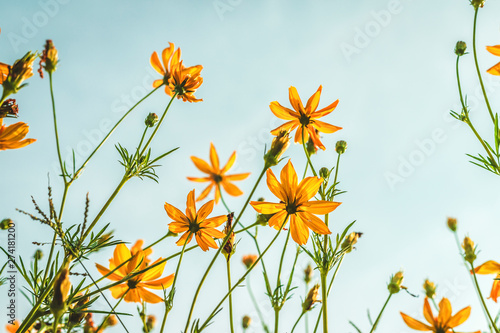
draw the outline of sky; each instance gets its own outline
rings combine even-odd
[[[272,115],[268,104],[275,100],[288,107],[288,87],[295,86],[304,102],[322,85],[320,108],[340,99],[337,109],[323,120],[344,129],[321,137],[327,149],[311,158],[316,167],[332,167],[336,161],[335,142],[343,139],[349,144],[339,167],[340,189],[348,191],[337,198],[343,204],[331,215],[330,226],[336,234],[355,219],[354,230],[364,232],[355,250],[345,258],[328,301],[331,331],[354,332],[348,321],[369,332],[367,309],[374,318],[386,300],[388,278],[399,270],[405,270],[404,284],[416,298],[402,291],[390,300],[377,332],[410,332],[399,315],[399,310],[422,319],[422,282],[428,277],[438,285],[438,297],[449,297],[455,310],[472,305],[471,319],[459,329],[469,331],[487,328],[469,278],[461,263],[452,233],[446,228],[446,217],[457,217],[460,236],[469,235],[481,250],[477,261],[498,260],[498,241],[491,236],[500,232],[498,177],[470,164],[466,153],[474,155],[482,151],[469,129],[449,116],[450,110],[460,111],[455,74],[455,42],[461,39],[472,45],[473,9],[466,0],[437,2],[404,0],[348,1],[251,1],[245,0],[175,1],[107,1],[43,0],[2,2],[0,16],[0,61],[11,64],[29,50],[41,51],[46,39],[52,39],[59,51],[60,63],[53,79],[63,159],[70,164],[72,148],[79,165],[122,114],[152,89],[152,81],[161,77],[148,64],[152,51],[160,52],[171,42],[182,49],[182,58],[187,65],[202,64],[204,82],[195,95],[204,102],[190,104],[175,100],[151,148],[156,155],[180,146],[156,168],[160,181],[133,179],[125,186],[98,224],[111,223],[116,239],[132,243],[140,237],[149,245],[166,232],[170,221],[163,208],[165,201],[184,210],[186,194],[194,188],[199,194],[204,185],[190,182],[185,177],[203,175],[191,164],[190,155],[206,159],[212,141],[223,164],[237,150],[237,162],[231,173],[252,172],[250,178],[237,184],[246,195],[225,198],[232,210],[240,210],[262,167],[262,153],[272,140],[269,132],[283,122]],[[54,137],[48,80],[33,76],[16,97],[20,110],[19,120],[30,124],[29,137],[38,141],[23,149],[0,152],[1,213],[15,221],[18,235],[17,253],[24,258],[30,258],[38,247],[31,242],[50,242],[51,231],[17,212],[16,208],[32,212],[31,195],[46,209],[48,178],[58,203],[62,194]],[[162,113],[170,98],[158,90],[132,113],[88,165],[80,179],[71,187],[63,221],[68,226],[82,221],[87,191],[90,198],[89,216],[95,216],[124,174],[114,145],[118,143],[133,150],[141,136],[143,120],[149,112]],[[182,264],[176,298],[167,326],[169,332],[181,332],[197,285],[214,252],[204,253],[199,249],[186,255]],[[480,65],[494,111],[500,108],[500,80],[484,73],[499,60],[485,51],[485,46],[499,44],[498,2],[489,0],[479,14],[477,45]],[[475,125],[485,138],[491,138],[489,119],[474,68],[471,53],[461,60],[461,76]],[[217,262],[202,291],[194,316],[203,320],[226,291],[225,266],[222,259]],[[300,313],[301,298],[305,292],[301,272],[311,260],[303,253],[297,263],[294,295],[282,310],[281,327],[287,333]],[[255,320],[249,332],[261,331],[245,287],[236,289],[234,315],[238,333],[242,316],[249,313]],[[258,266],[250,275],[258,303],[263,306],[268,326],[274,323]],[[240,256],[256,251],[249,239],[241,238],[233,263],[234,280],[244,272]],[[281,237],[265,258],[274,278],[285,236]],[[300,171],[306,164],[300,145],[292,144],[286,155]],[[179,250],[171,238],[154,248],[153,257],[165,257]],[[206,332],[228,331],[227,304]],[[93,276],[99,275],[93,263],[106,264],[112,253],[111,249],[97,253],[86,264]],[[135,305],[125,304],[118,309],[135,315],[124,319],[131,331],[140,329]],[[272,228],[259,228],[264,245],[275,235]],[[275,199],[263,182],[254,196]],[[479,283],[488,295],[492,277],[482,276]],[[18,301],[21,317],[30,310],[21,295]],[[294,245],[285,252],[288,270],[293,262]],[[248,207],[242,221],[252,223],[256,213]],[[164,273],[173,274],[178,261],[170,260]],[[164,307],[155,304],[147,309],[159,317]],[[500,308],[490,300],[486,300],[495,314]],[[213,214],[226,214],[220,203]],[[100,300],[96,305],[104,311],[107,305]],[[273,169],[277,174],[286,160]],[[309,319],[316,317],[319,305]],[[2,245],[7,235],[0,234]],[[47,254],[48,245],[40,247]],[[313,281],[320,281],[317,271]]]

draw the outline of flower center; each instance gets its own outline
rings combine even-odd
[[[189,231],[193,234],[194,234],[200,230],[200,227],[196,220],[193,222],[190,221],[189,226]]]
[[[212,179],[213,179],[215,183],[219,184],[222,180],[223,179],[221,175],[216,174],[212,174]]]
[[[301,125],[305,126],[309,125],[311,121],[310,120],[310,116],[308,116],[304,114],[301,111],[300,115],[300,119],[299,120],[301,124]]]
[[[131,279],[127,281],[127,285],[129,288],[130,289],[134,289],[136,288],[138,283],[140,282],[137,280],[136,280]]]
[[[292,202],[287,204],[285,209],[288,214],[291,215],[296,213],[298,209],[297,204],[296,206],[295,202]]]

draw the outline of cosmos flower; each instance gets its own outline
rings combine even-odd
[[[499,76],[500,74],[500,62],[498,63],[486,71],[489,73],[493,75]],[[494,46],[487,46],[486,49],[492,54],[498,56],[500,56],[500,45],[496,45]]]
[[[4,119],[0,118],[0,150],[12,149],[16,149],[24,147],[36,141],[36,139],[23,139],[29,131],[29,127],[26,123],[22,122],[18,122],[8,126],[3,125],[3,120]]]
[[[496,279],[500,279],[500,264],[494,261],[490,260],[475,268],[475,273],[487,275],[488,274],[496,274]],[[497,302],[498,298],[500,295],[500,280],[494,280],[490,294],[490,298],[495,302]]]
[[[236,186],[231,181],[245,180],[251,173],[245,173],[230,175],[226,175],[227,171],[232,167],[236,159],[236,152],[233,152],[225,166],[220,168],[219,160],[215,146],[211,143],[210,152],[210,159],[211,165],[199,158],[191,155],[191,159],[197,168],[208,175],[208,177],[187,177],[187,179],[196,182],[209,182],[210,184],[205,188],[197,199],[199,201],[207,197],[214,186],[215,188],[215,203],[218,203],[220,199],[220,185],[230,196],[239,196],[244,193]]]
[[[332,112],[338,106],[338,100],[326,107],[317,111],[316,110],[318,106],[322,89],[322,86],[310,97],[305,107],[304,107],[295,87],[291,86],[289,89],[289,100],[294,110],[288,108],[283,106],[276,101],[270,103],[270,108],[274,115],[281,119],[289,121],[270,132],[274,135],[276,135],[283,130],[290,132],[297,128],[294,141],[297,143],[302,143],[302,133],[304,130],[304,142],[308,141],[310,136],[316,148],[326,149],[320,140],[317,131],[325,133],[333,133],[343,128],[317,120]]]
[[[309,228],[320,235],[330,234],[331,232],[323,221],[314,214],[324,215],[329,213],[336,209],[340,204],[339,202],[321,201],[311,200],[317,192],[323,181],[323,178],[311,177],[304,178],[299,184],[296,172],[290,160],[282,170],[280,176],[281,184],[277,179],[271,169],[267,169],[267,185],[270,190],[281,202],[275,203],[256,201],[249,202],[256,211],[262,214],[274,214],[269,220],[269,226],[280,229],[286,217],[289,216],[291,236],[296,243],[300,245],[306,244],[309,236]]]
[[[169,230],[174,233],[184,233],[176,243],[179,246],[183,246],[191,241],[194,234],[199,247],[204,251],[208,251],[209,247],[217,249],[218,247],[213,238],[224,238],[225,234],[216,229],[227,220],[227,216],[223,215],[210,218],[207,218],[214,208],[214,200],[205,203],[197,212],[195,204],[195,191],[193,190],[187,195],[186,210],[186,214],[170,204],[165,203],[164,207],[168,215],[173,221],[169,225]]]

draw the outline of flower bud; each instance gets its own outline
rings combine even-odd
[[[5,117],[17,118],[19,110],[18,106],[15,99],[7,99],[7,100],[3,102],[0,106],[0,118],[7,118]]]
[[[30,51],[23,56],[23,58],[16,60],[14,64],[10,68],[9,73],[2,85],[4,89],[3,94],[4,98],[11,94],[15,94],[22,88],[27,84],[22,83],[27,79],[33,76],[33,63],[37,55]]]
[[[14,222],[10,219],[3,219],[0,223],[0,229],[3,230],[7,230],[10,226],[11,222],[12,223]]]
[[[105,324],[106,327],[109,327],[116,326],[118,323],[117,317],[114,315],[109,315],[111,316],[107,317]]]
[[[484,7],[485,0],[470,0],[471,5],[476,9]]]
[[[456,232],[457,230],[457,219],[455,218],[448,218],[447,221],[448,228],[453,232]]]
[[[39,249],[38,248],[35,252],[34,257],[35,260],[41,260],[43,256],[43,252]]]
[[[310,136],[306,144],[306,149],[309,155],[310,156],[316,154],[316,153],[318,149],[315,145],[311,137]]]
[[[435,295],[436,291],[436,287],[434,283],[429,281],[430,280],[426,279],[423,285],[423,287],[427,297],[432,299]]]
[[[69,272],[68,268],[63,268],[57,277],[54,284],[54,295],[50,307],[51,311],[55,318],[59,318],[65,312],[66,308],[66,303],[67,297],[71,287],[71,283],[69,279]]]
[[[78,301],[74,307],[74,311],[71,312],[68,320],[70,325],[78,325],[82,321],[85,316],[86,312],[83,311],[86,310],[86,304],[89,302],[90,298],[88,297],[84,297]]]
[[[235,251],[235,236],[234,232],[231,232],[226,243],[223,248],[222,251],[227,260],[228,261],[229,261],[231,256]],[[234,213],[232,211],[231,213],[227,215],[227,220],[226,225],[224,229],[224,232],[227,236],[231,230],[232,226],[232,222],[234,217]]]
[[[467,47],[466,43],[462,41],[458,41],[456,44],[455,49],[454,51],[457,56],[463,56],[465,53]]]
[[[247,268],[248,269],[257,261],[258,257],[258,255],[250,254],[242,257],[242,261],[243,263]]]
[[[309,291],[306,298],[302,304],[303,312],[306,312],[312,309],[314,304],[322,301],[318,300],[319,290],[319,284],[315,284]]]
[[[154,127],[159,120],[159,118],[157,114],[153,113],[149,113],[145,120],[145,125],[148,127]]]
[[[271,147],[268,152],[264,156],[265,164],[267,168],[277,165],[283,153],[285,152],[289,145],[290,139],[287,131],[280,131],[276,137],[272,141]]]
[[[243,329],[247,329],[250,326],[251,322],[251,317],[247,315],[245,315],[242,319],[242,325]]]
[[[95,333],[96,329],[95,324],[92,317],[92,313],[87,313],[87,314],[85,317],[85,321],[83,333]]]
[[[43,78],[43,73],[42,68],[50,74],[51,73],[55,72],[58,62],[58,52],[53,43],[52,40],[46,40],[46,45],[45,43],[44,49],[40,58],[39,67],[38,71],[41,78]]]
[[[465,237],[463,242],[462,247],[464,250],[464,259],[471,264],[473,263],[477,256],[476,256],[474,243],[469,237]]]
[[[150,332],[154,329],[156,322],[156,317],[153,315],[148,315],[146,320],[146,324],[148,331],[149,332]]]
[[[345,153],[347,146],[347,145],[346,141],[340,140],[341,141],[337,141],[335,149],[339,155]]]
[[[401,284],[403,280],[403,273],[401,270],[394,275],[392,276],[390,281],[387,287],[388,287],[388,289],[391,294],[395,294],[399,292],[401,289],[401,288],[405,289],[405,288],[401,286]]]
[[[351,233],[345,237],[344,241],[341,246],[343,251],[346,253],[347,253],[351,252],[354,248],[354,246],[357,242],[359,238],[360,236],[361,238],[362,233],[358,232],[353,232]]]
[[[320,177],[324,179],[328,179],[330,171],[328,168],[324,167],[322,167],[319,171],[319,177]]]
[[[312,279],[314,272],[313,274],[313,269],[311,265],[309,263],[306,268],[304,270],[304,280],[307,285]]]

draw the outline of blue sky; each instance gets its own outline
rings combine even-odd
[[[477,154],[481,148],[467,128],[449,117],[449,109],[459,110],[455,74],[454,42],[461,39],[471,45],[473,9],[466,1],[307,1],[166,1],[116,2],[44,0],[3,3],[0,15],[0,62],[11,63],[29,50],[41,50],[46,38],[53,39],[61,59],[54,83],[63,154],[67,162],[72,147],[81,162],[109,126],[120,118],[124,111],[150,90],[152,81],[158,77],[149,64],[150,55],[173,42],[182,49],[182,57],[187,65],[203,64],[204,83],[196,95],[205,101],[195,104],[175,102],[152,148],[157,154],[181,146],[156,169],[161,182],[131,180],[100,222],[111,222],[117,239],[133,242],[139,237],[150,243],[167,230],[168,219],[162,205],[166,201],[183,209],[187,193],[195,187],[198,194],[204,187],[190,182],[184,177],[201,175],[188,158],[193,155],[207,160],[210,142],[214,142],[223,163],[235,149],[239,153],[234,172],[253,172],[249,179],[238,184],[248,194],[262,165],[261,153],[271,140],[269,131],[282,123],[268,110],[271,100],[288,106],[288,88],[295,85],[304,101],[322,84],[321,108],[339,98],[339,107],[324,120],[344,129],[321,138],[328,149],[312,158],[316,166],[332,166],[335,162],[334,142],[343,138],[349,145],[340,165],[340,187],[348,192],[337,199],[344,203],[332,215],[334,233],[356,219],[355,229],[364,233],[355,251],[345,259],[329,303],[333,331],[350,332],[349,319],[367,331],[366,309],[376,316],[387,295],[385,285],[390,275],[403,268],[407,288],[418,295],[425,277],[436,281],[439,295],[452,299],[455,310],[472,304],[472,316],[463,331],[486,327],[468,277],[460,263],[452,234],[444,227],[447,216],[458,217],[461,235],[468,233],[480,246],[479,262],[497,258],[496,239],[490,236],[499,232],[497,177],[469,164],[465,153]],[[31,195],[43,203],[49,174],[55,197],[61,197],[62,184],[58,178],[48,82],[34,76],[16,98],[20,107],[20,120],[30,124],[30,136],[38,141],[25,149],[1,152],[2,214],[15,220],[19,232],[18,253],[28,258],[37,248],[31,241],[46,242],[52,237],[45,228],[16,213],[15,208],[31,210]],[[64,219],[68,224],[81,222],[87,191],[91,201],[90,215],[95,215],[123,175],[114,144],[134,147],[141,135],[143,118],[150,112],[161,113],[169,97],[158,91],[134,112],[89,165],[81,179],[72,186]],[[197,283],[212,254],[195,251],[185,257],[175,306],[168,324],[169,331],[181,331]],[[499,44],[498,3],[490,0],[480,12],[477,40],[480,65],[483,72],[499,60],[485,51],[484,46]],[[488,138],[489,120],[474,71],[472,55],[467,55],[461,63],[464,90],[468,95],[476,126]],[[378,332],[408,332],[398,313],[421,314],[423,295],[416,299],[402,292],[389,304]],[[224,263],[220,260],[208,280],[196,316],[205,318],[225,289]],[[282,313],[282,328],[298,316],[303,287],[298,276],[296,283],[299,288]],[[244,287],[236,293],[235,321],[253,311]],[[484,74],[494,111],[500,108],[500,80]],[[233,265],[235,277],[244,272],[238,261],[243,254],[256,252],[247,239],[242,239]],[[286,154],[300,171],[305,165],[300,146],[292,145]],[[170,240],[154,250],[154,257],[167,256],[178,249]],[[251,276],[259,300],[267,305],[258,269]],[[226,307],[207,332],[227,330]],[[93,257],[88,265],[97,276],[92,262],[107,263],[111,250]],[[240,209],[244,198],[226,197],[233,210]],[[274,199],[262,182],[257,195]],[[263,244],[275,234],[272,229],[262,229]],[[269,264],[279,257],[280,244],[269,255]],[[482,287],[488,294],[491,279],[481,278]],[[138,319],[126,319],[130,328],[139,329]],[[167,262],[166,272],[174,272],[176,261]],[[255,213],[248,209],[244,219],[250,223]],[[305,254],[298,261],[302,269],[309,261]],[[151,306],[151,312],[159,314],[162,306]],[[213,213],[224,214],[224,208],[219,204]],[[286,258],[291,261],[295,252],[291,246]],[[136,313],[133,305],[121,309]],[[499,309],[490,301],[494,313]],[[20,311],[27,313],[25,302]]]

